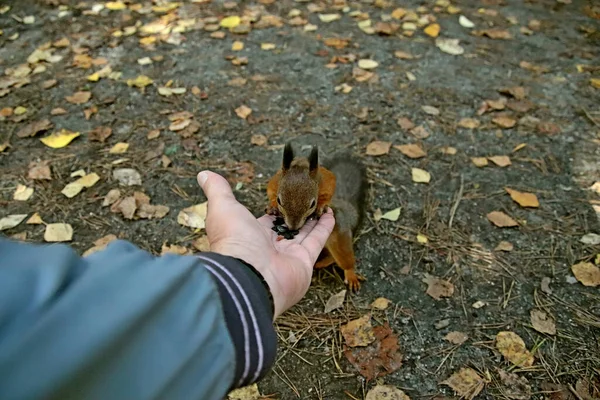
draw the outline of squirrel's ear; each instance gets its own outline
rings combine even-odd
[[[311,150],[311,152],[309,156],[309,170],[311,174],[313,174],[317,172],[319,166],[318,155],[318,148],[317,146],[313,146]]]
[[[284,170],[288,170],[289,169],[294,158],[294,154],[293,149],[291,143],[290,144],[289,142],[285,144],[283,155],[282,169]]]

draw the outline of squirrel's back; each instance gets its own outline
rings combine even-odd
[[[342,229],[349,229],[354,232],[362,222],[364,218],[368,184],[365,166],[357,159],[350,154],[345,152],[336,154],[330,158],[323,161],[323,166],[332,172],[336,177],[336,186],[331,206],[333,208],[336,221]]]

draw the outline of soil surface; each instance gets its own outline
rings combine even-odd
[[[73,229],[72,246],[81,254],[109,233],[158,254],[171,244],[170,252],[198,251],[205,231],[182,226],[176,219],[182,209],[206,201],[194,178],[205,167],[228,176],[237,198],[258,216],[264,210],[266,181],[280,166],[283,143],[291,140],[299,152],[317,144],[324,157],[341,148],[350,150],[369,167],[368,213],[356,244],[359,271],[366,279],[357,295],[348,293],[341,307],[325,313],[327,299],[345,289],[340,269],[317,270],[307,297],[277,321],[280,347],[277,365],[258,387],[264,397],[282,399],[363,399],[375,385],[392,385],[413,399],[437,397],[585,399],[600,398],[600,291],[577,280],[571,267],[579,262],[597,270],[599,243],[581,238],[600,229],[600,158],[600,9],[595,1],[557,0],[322,1],[260,0],[256,1],[108,2],[49,0],[4,1],[0,7],[0,187],[1,216],[37,213],[45,223],[69,223]],[[367,314],[373,327],[388,327],[399,348],[387,348],[398,362],[378,376],[365,376],[349,360],[351,349],[340,327]],[[120,189],[122,198],[142,191],[152,204],[169,207],[167,215],[148,218],[104,205],[111,189]],[[498,332],[515,332],[534,356],[532,365],[514,365],[499,348]],[[31,242],[44,242],[45,225],[24,222],[1,233]],[[61,192],[79,170],[99,175],[99,181],[70,199]],[[474,386],[463,392],[442,382],[463,368],[470,368],[478,375]],[[63,129],[81,134],[63,148],[50,148],[39,140]],[[137,170],[142,184],[121,187],[112,172],[123,167]],[[540,205],[522,207],[505,188],[535,195]],[[556,330],[543,333],[532,319],[532,313],[543,313]],[[513,227],[498,227],[487,216],[496,210],[511,218]],[[50,179],[32,179],[32,162],[50,167]],[[20,184],[35,190],[26,201],[13,199]],[[413,167],[429,172],[430,182],[413,182]],[[22,131],[29,123],[50,120],[40,132]],[[420,146],[418,159],[405,155],[407,143]],[[401,207],[398,220],[380,219],[382,213]],[[369,305],[380,296],[391,302],[383,311]],[[451,332],[461,332],[465,342],[456,344],[444,338]],[[368,369],[378,360],[364,355],[356,363]],[[428,292],[431,280],[439,284]]]

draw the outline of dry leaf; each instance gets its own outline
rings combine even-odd
[[[494,211],[487,214],[488,220],[498,227],[512,227],[519,226],[517,222],[509,216],[502,212],[498,211]]]
[[[175,254],[184,256],[185,255],[191,255],[192,251],[183,246],[175,245],[169,245],[163,244],[161,250],[161,255],[170,254]]]
[[[393,386],[387,385],[377,385],[369,390],[365,396],[365,400],[410,400],[410,397],[406,395],[403,391]]]
[[[416,183],[429,183],[431,179],[431,177],[430,173],[422,169],[418,168],[413,168],[411,169],[412,177],[412,181]]]
[[[488,159],[485,157],[472,157],[471,160],[474,165],[480,168],[488,165]]]
[[[120,142],[118,143],[116,143],[109,151],[110,154],[121,154],[125,153],[128,149],[129,148],[129,144],[128,143]]]
[[[505,189],[512,199],[516,202],[522,207],[530,207],[535,208],[539,207],[539,203],[538,199],[536,195],[532,193],[522,192],[508,188]]]
[[[418,139],[425,139],[429,137],[430,133],[421,125],[410,130],[411,134]]]
[[[329,313],[334,310],[340,308],[343,304],[345,299],[346,291],[347,290],[343,290],[331,296],[326,303],[324,310],[324,313]]]
[[[232,51],[240,51],[244,49],[244,43],[240,41],[234,41],[232,45]]]
[[[368,59],[360,59],[358,62],[358,67],[364,70],[369,70],[374,69],[380,65],[376,61]]]
[[[183,209],[178,215],[177,220],[178,224],[196,229],[203,229],[205,226],[205,221],[207,210],[207,202],[206,202]]]
[[[415,127],[414,123],[409,119],[405,117],[399,117],[396,122],[403,130],[408,131],[409,131]]]
[[[463,15],[462,14],[459,18],[459,24],[463,27],[470,29],[475,27],[475,24],[466,17]]]
[[[111,189],[104,198],[102,205],[104,207],[114,204],[121,196],[121,193],[119,189]]]
[[[155,129],[148,132],[146,137],[147,137],[148,140],[152,140],[158,138],[160,135],[160,131],[159,129]]]
[[[115,169],[113,172],[113,178],[117,180],[122,186],[127,186],[142,185],[141,174],[134,169],[126,168],[122,168],[120,169]]]
[[[175,121],[170,124],[169,129],[170,130],[176,132],[180,131],[184,129],[189,126],[192,122],[192,120],[190,119],[181,119]]]
[[[248,116],[252,113],[252,109],[244,105],[241,105],[241,106],[235,109],[235,112],[238,117],[243,119],[247,119]]]
[[[256,134],[251,137],[251,144],[259,146],[262,146],[266,144],[267,142],[267,137],[264,135],[260,134]]]
[[[443,297],[451,297],[454,292],[454,286],[451,282],[437,278],[437,277],[427,274],[425,276],[422,280],[422,282],[426,283],[428,286],[426,293],[436,300],[439,300]]]
[[[91,141],[97,141],[103,143],[107,138],[111,136],[112,132],[112,128],[108,127],[101,126],[96,128],[88,133],[88,139]]]
[[[139,218],[146,219],[159,219],[163,218],[167,215],[170,210],[170,208],[166,206],[162,205],[141,204],[138,208],[136,214]]]
[[[110,243],[118,239],[116,235],[112,234],[109,234],[99,239],[94,242],[94,246],[85,251],[81,256],[86,257],[94,253],[105,249],[109,243]]]
[[[27,214],[14,214],[0,219],[0,231],[11,229],[19,225],[27,216]]]
[[[459,126],[468,129],[475,129],[479,127],[481,123],[477,120],[472,118],[462,118],[458,123]]]
[[[462,344],[468,340],[468,335],[462,332],[456,331],[452,331],[447,334],[444,338],[444,339],[453,344],[458,345]]]
[[[416,144],[408,144],[404,145],[398,145],[392,146],[401,152],[406,156],[410,158],[415,159],[421,158],[426,156],[427,154],[422,148],[422,147]]]
[[[85,103],[89,101],[91,97],[91,92],[85,91],[79,91],[70,96],[66,96],[65,98],[69,103],[76,104],[81,104]]]
[[[69,198],[72,198],[79,194],[83,188],[88,188],[93,186],[99,181],[100,177],[95,173],[90,173],[78,179],[77,180],[66,185],[61,192],[64,195]]]
[[[412,54],[402,51],[395,51],[394,54],[396,58],[406,60],[410,60],[415,59],[415,55],[414,57]]]
[[[272,43],[261,43],[261,49],[267,51],[274,50],[276,48],[276,44]]]
[[[509,31],[505,30],[492,28],[493,29],[488,29],[477,31],[473,31],[472,34],[478,36],[486,36],[492,39],[503,39],[507,40],[512,39],[512,36]]]
[[[509,252],[513,250],[514,248],[513,244],[509,242],[505,241],[501,241],[496,247],[494,250],[495,251],[502,251]]]
[[[339,327],[346,344],[350,347],[366,346],[375,341],[375,337],[370,319],[371,319],[370,315],[366,315],[362,317],[351,321]]]
[[[516,333],[509,331],[502,331],[497,334],[496,339],[496,347],[503,356],[514,365],[522,367],[529,367],[533,365],[534,361],[534,357],[527,349],[524,342]]]
[[[27,125],[17,132],[17,136],[21,138],[32,137],[45,130],[51,129],[53,125],[51,121],[47,119],[34,122]]]
[[[209,252],[210,250],[210,243],[208,239],[208,236],[204,235],[192,241],[192,246],[197,250],[201,252]]]
[[[515,373],[509,373],[504,371],[500,369],[497,369],[501,380],[505,388],[502,388],[502,392],[507,398],[515,400],[528,400],[532,397],[532,392],[531,387],[525,377],[520,377]],[[553,395],[549,398],[554,399]]]
[[[80,136],[80,132],[73,132],[63,129],[61,131],[53,133],[53,134],[44,138],[40,139],[40,141],[49,147],[57,149],[62,148],[68,145],[71,141]]]
[[[455,147],[449,146],[444,147],[440,148],[440,150],[443,154],[450,155],[454,155],[457,153],[457,149]],[[487,158],[486,161],[487,163]]]
[[[26,185],[18,184],[16,189],[13,195],[13,199],[17,201],[27,201],[32,196],[34,192],[34,188],[25,186]]]
[[[434,116],[440,115],[440,110],[437,108],[432,106],[426,105],[425,105],[420,108],[426,113],[426,114]]]
[[[73,232],[72,226],[70,224],[62,223],[47,224],[44,235],[44,240],[47,242],[66,242],[72,240]]]
[[[401,206],[397,208],[389,211],[379,216],[379,220],[381,219],[385,219],[394,222],[398,220],[400,215],[401,210]]]
[[[545,311],[537,309],[532,309],[530,312],[531,322],[534,329],[541,333],[544,333],[552,335],[556,335],[556,327],[555,323],[554,318],[546,313]]]
[[[600,285],[600,268],[596,266],[589,262],[582,262],[572,266],[571,269],[576,279],[584,285],[584,286],[595,287]]]
[[[28,178],[34,180],[51,180],[51,173],[50,168],[47,164],[47,162],[31,162],[29,165]]]
[[[600,235],[592,233],[588,233],[580,238],[581,243],[594,246],[600,244]]]
[[[236,389],[229,392],[227,400],[260,400],[264,398],[260,393],[256,383],[251,385]]]
[[[450,387],[460,396],[468,400],[475,398],[485,386],[485,382],[483,378],[479,376],[475,370],[468,368],[462,368],[447,379],[440,383]]]
[[[459,44],[459,39],[441,38],[437,37],[435,44],[442,52],[453,55],[460,55],[464,53],[464,49]]]
[[[38,213],[34,213],[26,222],[26,224],[30,224],[34,225],[45,224],[41,217]]]
[[[502,156],[496,156],[488,157],[488,159],[498,166],[501,167],[506,167],[511,165],[511,161],[509,157],[504,155],[500,155]]]
[[[341,18],[341,15],[336,13],[337,14],[319,14],[319,18],[321,22],[328,23],[332,22]]]
[[[501,127],[504,128],[508,129],[514,127],[516,124],[517,120],[507,115],[502,114],[494,118],[493,118],[492,122]]]
[[[388,298],[380,297],[378,298],[372,302],[370,306],[379,310],[384,310],[388,308],[391,302]]]
[[[140,75],[133,79],[128,79],[127,81],[127,85],[131,87],[134,86],[142,89],[149,85],[153,83],[153,80],[148,77],[144,75]]]
[[[420,233],[416,235],[416,238],[418,243],[425,244],[429,242],[429,241],[428,237]]]
[[[389,153],[391,146],[391,142],[381,141],[374,141],[370,143],[369,143],[366,148],[366,155],[373,156],[379,156],[384,155]]]
[[[440,32],[440,25],[436,23],[428,25],[424,30],[424,33],[431,37],[435,38],[438,37],[438,36]]]

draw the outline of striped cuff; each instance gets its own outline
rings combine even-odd
[[[217,286],[222,303],[227,326],[236,350],[236,370],[232,388],[247,386],[263,378],[275,362],[277,347],[277,339],[273,324],[273,314],[270,293],[257,274],[245,263],[232,257],[225,256],[215,253],[206,252],[196,255],[212,275]]]

